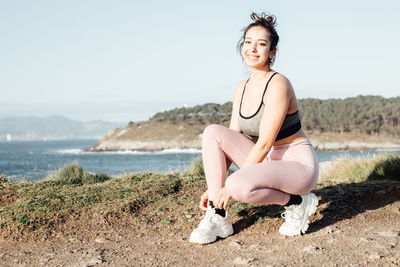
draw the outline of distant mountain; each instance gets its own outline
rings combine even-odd
[[[11,137],[11,140],[39,140],[48,139],[52,140],[61,139],[98,139],[111,129],[117,127],[122,127],[124,123],[117,123],[107,122],[99,120],[87,122],[74,121],[63,116],[55,115],[44,117],[19,117],[15,116],[11,117],[4,117],[0,118],[0,141],[6,140],[7,136]]]

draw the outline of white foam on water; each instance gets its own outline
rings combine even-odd
[[[181,149],[175,148],[177,149],[167,149],[159,151],[140,151],[132,150],[110,151],[99,151],[101,152],[93,151],[85,151],[81,149],[65,149],[53,151],[56,153],[61,154],[76,154],[74,155],[80,154],[84,155],[85,154],[99,155],[103,154],[110,155],[141,155],[162,154],[181,154],[185,153],[190,154],[197,154],[201,153],[201,150],[195,149]]]

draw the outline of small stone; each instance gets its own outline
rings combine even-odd
[[[56,256],[56,253],[51,252],[46,254],[49,256]]]
[[[312,253],[316,251],[317,251],[318,248],[314,246],[310,245],[305,247],[304,246],[303,251],[306,252]]]
[[[89,250],[88,248],[87,254],[93,253],[97,251],[96,250],[95,248],[90,248]]]
[[[377,253],[373,253],[375,254],[371,254],[369,257],[370,260],[376,260],[381,258],[384,257],[380,255]]]
[[[265,247],[263,246],[261,246],[257,244],[254,244],[250,246],[250,249],[262,251],[262,250],[265,251]],[[270,252],[269,250],[266,252]]]
[[[384,237],[396,237],[400,235],[400,232],[394,231],[389,231],[385,232],[378,232],[378,234]]]
[[[328,234],[338,231],[338,227],[334,226],[329,226],[325,228],[325,233]]]
[[[236,248],[241,248],[243,246],[243,242],[240,240],[234,240],[230,242],[229,245]]]
[[[194,215],[192,214],[185,214],[185,217],[188,219],[190,219],[194,217]]]
[[[90,260],[88,263],[89,265],[93,265],[102,263],[103,261],[103,259],[99,257],[95,257],[91,259]]]
[[[242,265],[246,265],[256,260],[257,259],[251,258],[237,257],[233,260],[233,264]]]
[[[101,237],[97,237],[95,240],[96,243],[103,243],[108,242],[108,239]]]

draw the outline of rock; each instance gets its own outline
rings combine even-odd
[[[91,254],[96,252],[98,250],[94,248],[90,248],[90,250],[89,248],[86,254]]]
[[[305,247],[304,246],[303,251],[306,252],[311,253],[316,252],[318,248],[314,246],[310,245]]]
[[[371,260],[377,260],[382,258],[384,256],[377,254],[379,253],[374,253],[370,255],[369,258]]]
[[[96,243],[103,243],[108,242],[108,239],[101,237],[97,237],[95,240]]]
[[[234,240],[230,242],[229,245],[233,247],[241,249],[240,248],[243,246],[243,242],[240,240]]]
[[[185,214],[185,217],[188,219],[190,219],[194,217],[194,215],[192,214]]]
[[[88,263],[89,265],[93,265],[103,263],[103,259],[100,257],[93,257]]]
[[[252,258],[236,257],[233,261],[232,263],[238,265],[246,265],[256,260],[257,259]]]
[[[380,232],[376,233],[379,234],[379,235],[384,237],[388,237],[392,238],[393,237],[395,238],[399,236],[400,234],[400,232],[396,231],[388,231],[384,232]]]
[[[325,228],[325,233],[328,234],[339,231],[338,227],[336,226],[329,226]]]

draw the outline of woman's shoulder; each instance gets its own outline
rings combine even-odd
[[[239,93],[243,92],[244,88],[245,85],[247,80],[249,79],[247,78],[243,80],[239,82],[239,83],[236,88],[235,92],[236,94]]]
[[[285,88],[289,90],[293,90],[292,86],[288,78],[284,75],[280,73],[276,72],[270,81],[269,88],[270,86],[269,90],[275,90],[272,88],[280,88],[279,90],[285,89]]]
[[[279,98],[290,98],[294,95],[294,91],[292,86],[288,78],[282,74],[278,73],[271,78],[268,88],[264,96],[264,101],[266,101],[269,99],[274,98],[272,99]]]
[[[273,74],[274,76],[271,80],[271,84],[272,82],[277,83],[290,84],[290,82],[288,78],[284,75],[278,72],[276,72]]]
[[[243,88],[249,78],[247,78],[239,82],[238,86],[236,87],[239,88]]]

